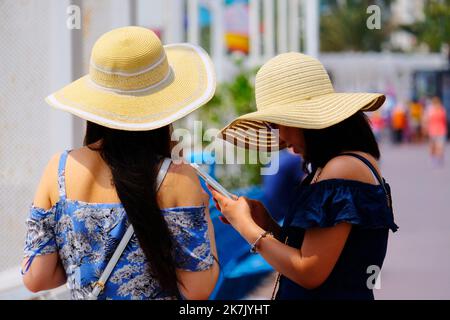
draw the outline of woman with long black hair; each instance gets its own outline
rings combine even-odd
[[[367,119],[363,112],[377,110],[385,100],[382,94],[359,93],[335,93],[325,69],[317,59],[298,53],[286,53],[271,59],[259,71],[256,77],[256,93],[257,111],[239,117],[221,131],[226,140],[245,147],[267,150],[290,147],[303,157],[307,177],[300,182],[282,226],[278,225],[260,202],[242,197],[232,200],[211,189],[218,208],[224,215],[223,221],[230,223],[249,243],[252,252],[259,253],[278,273],[276,299],[374,299],[373,290],[382,267],[387,248],[389,229],[395,232],[398,228],[394,222],[390,188],[381,175],[377,162],[380,157],[380,151]]]
[[[33,292],[57,287],[67,282],[73,299],[169,299],[175,298],[207,299],[214,287],[218,276],[217,256],[213,229],[208,210],[208,197],[203,191],[195,173],[188,165],[171,163],[171,123],[206,103],[214,95],[215,81],[211,60],[201,48],[184,44],[163,47],[154,33],[147,29],[136,27],[127,27],[114,30],[104,35],[96,42],[92,54],[89,74],[48,97],[47,101],[54,107],[68,111],[88,121],[84,147],[55,155],[47,165],[36,193],[27,223],[27,233],[22,271],[24,284]]]

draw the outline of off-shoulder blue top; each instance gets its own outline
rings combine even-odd
[[[67,275],[67,283],[72,299],[86,299],[92,289],[92,284],[98,280],[129,225],[125,210],[121,203],[91,203],[67,199],[65,188],[65,179],[64,170],[68,152],[61,154],[58,176],[60,199],[53,207],[47,210],[32,206],[26,223],[27,232],[23,256],[30,258],[24,272],[27,272],[34,258],[38,256],[57,252]],[[173,256],[177,268],[189,271],[199,271],[209,269],[213,264],[213,259],[208,232],[208,225],[205,214],[205,206],[191,206],[162,209],[162,214],[170,230],[174,245]],[[160,284],[152,274],[148,262],[134,234],[121,256],[98,299],[172,299],[177,298],[162,290]]]
[[[389,228],[394,232],[399,228],[395,224],[390,202],[391,192],[388,184],[384,183],[389,199],[381,185],[374,185],[352,180],[337,179],[325,180],[310,185],[313,173],[302,182],[297,191],[297,198],[293,203],[283,225],[282,232],[290,247],[301,248],[305,231],[311,228],[320,228],[331,227],[341,222],[346,222],[352,224],[352,228],[341,254],[331,273],[324,283],[317,288],[309,290],[282,276],[280,282],[276,299],[370,299],[374,299],[373,290],[376,278],[379,274],[386,254],[388,240]]]

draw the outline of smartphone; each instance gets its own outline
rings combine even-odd
[[[199,165],[195,163],[189,163],[196,171],[199,176],[210,186],[218,192],[222,194],[224,196],[230,199],[233,199],[232,194],[229,192],[218,182],[207,173],[201,169]]]

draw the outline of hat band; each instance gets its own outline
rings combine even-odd
[[[133,90],[123,90],[119,88],[113,88],[105,86],[98,83],[90,76],[88,77],[89,81],[92,85],[98,89],[116,93],[121,94],[125,94],[129,95],[143,93],[144,91],[147,95],[150,90],[158,91],[169,84],[173,81],[174,75],[172,68],[169,65],[168,71],[166,75],[163,79],[158,82],[145,87]]]
[[[97,85],[110,89],[122,91],[130,91],[130,92],[147,89],[158,85],[169,77],[170,69],[166,56],[164,54],[162,61],[159,61],[143,70],[133,73],[125,73],[121,71],[108,71],[100,68],[92,63],[91,64],[89,72],[90,79]]]
[[[91,67],[99,71],[100,72],[113,75],[127,76],[131,77],[132,76],[136,76],[145,73],[154,69],[165,62],[167,60],[164,50],[161,55],[156,62],[152,63],[148,66],[146,66],[142,69],[138,71],[131,72],[115,70],[112,68],[103,67],[95,63],[95,62],[91,56],[90,67]]]

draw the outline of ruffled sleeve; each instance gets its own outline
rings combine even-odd
[[[208,230],[208,223],[205,214],[205,206],[200,206],[196,207],[181,207],[170,209],[165,209],[164,212],[165,219],[171,232],[174,245],[174,250],[173,254],[177,268],[189,271],[200,271],[209,269],[213,265],[214,259],[211,250],[210,240]]]
[[[33,206],[31,206],[29,216],[26,222],[26,236],[24,250],[24,257],[29,257],[28,261],[22,273],[26,273],[29,269],[34,258],[37,256],[53,253],[57,251],[56,239],[54,231],[55,223],[55,206],[48,210],[47,210]]]
[[[294,203],[291,209],[291,221],[290,226],[306,229],[317,227],[331,227],[341,222],[346,222],[364,228],[388,228],[395,232],[399,228],[394,222],[393,211],[389,208],[387,199],[383,189],[380,185],[373,185],[351,180],[335,179],[322,181],[303,187],[301,194]],[[386,184],[389,193],[390,191],[389,186]]]

